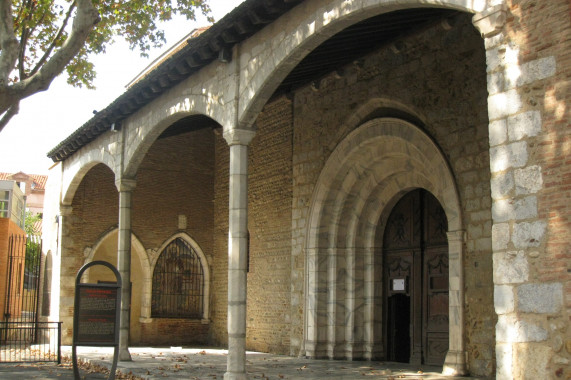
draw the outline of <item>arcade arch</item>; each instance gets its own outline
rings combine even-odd
[[[130,341],[134,344],[140,343],[141,337],[141,327],[139,322],[140,318],[146,317],[149,313],[147,300],[150,293],[150,265],[148,257],[142,244],[136,236],[131,235],[131,244],[132,252],[138,260],[131,260],[131,310]],[[108,262],[116,266],[117,264],[117,251],[118,229],[114,229],[105,233],[89,251],[84,264],[94,261],[100,260]],[[97,266],[88,271],[89,278],[85,282],[106,281],[114,281],[114,277],[112,273],[104,267]]]

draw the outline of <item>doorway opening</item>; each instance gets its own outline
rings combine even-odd
[[[404,195],[393,208],[387,222],[383,239],[385,327],[386,345],[385,349],[387,360],[414,364],[443,365],[448,348],[449,332],[449,310],[448,305],[449,295],[448,274],[449,270],[447,233],[448,227],[445,212],[436,198],[426,190],[416,189]]]

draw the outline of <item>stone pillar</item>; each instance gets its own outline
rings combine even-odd
[[[443,374],[456,376],[467,374],[466,363],[465,338],[464,329],[464,288],[463,261],[464,231],[453,231],[447,233],[449,252],[449,350],[446,356],[443,368]]]
[[[543,125],[541,108],[530,101],[525,101],[526,93],[534,83],[554,76],[556,72],[555,57],[545,56],[520,63],[522,54],[533,56],[530,52],[519,52],[520,46],[509,43],[513,39],[504,26],[508,10],[506,6],[496,6],[474,16],[473,21],[485,40],[488,82],[488,103],[492,212],[492,229],[494,304],[498,320],[496,327],[496,379],[503,380],[518,378],[553,378],[548,368],[554,357],[553,350],[548,341],[550,333],[548,328],[557,324],[548,320],[563,309],[563,283],[554,282],[549,284],[538,282],[532,262],[541,256],[545,246],[547,225],[546,221],[540,217],[537,194],[543,189],[541,161],[533,155]]]
[[[73,337],[72,333],[73,327],[73,319],[75,292],[75,283],[77,273],[82,264],[80,260],[75,258],[72,252],[74,252],[73,245],[73,237],[70,237],[73,209],[71,205],[60,204],[60,213],[58,219],[59,224],[58,231],[58,251],[55,255],[59,262],[59,298],[54,305],[59,305],[59,321],[63,321],[62,330],[62,344],[69,345],[73,344]]]
[[[119,360],[124,361],[132,361],[128,348],[129,344],[130,315],[131,275],[131,211],[132,193],[136,185],[135,180],[129,179],[120,179],[115,183],[119,192],[119,207],[118,240],[117,268],[121,276],[122,282],[120,322],[119,353]]]
[[[248,378],[245,370],[246,358],[245,349],[246,331],[247,265],[247,240],[248,232],[247,227],[248,219],[247,212],[248,186],[248,146],[255,134],[253,130],[235,129],[224,132],[224,137],[230,147],[229,198],[228,282],[228,347],[227,370],[224,376],[224,380],[242,380]]]

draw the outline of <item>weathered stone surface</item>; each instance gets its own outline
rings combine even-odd
[[[542,221],[538,221],[534,222],[528,222],[518,223],[514,225],[513,230],[512,242],[516,248],[522,248],[537,247],[540,245],[545,233],[546,227],[546,223]]]
[[[553,341],[552,346],[554,350],[554,352],[559,352],[562,350],[563,346],[563,338],[559,335],[553,339]]]
[[[514,311],[514,290],[513,286],[499,285],[494,286],[494,302],[495,310],[497,314],[505,314],[510,313]]]
[[[514,369],[514,379],[530,380],[547,379],[551,379],[552,377],[549,368],[549,363],[552,357],[552,350],[547,346],[534,343],[529,343],[527,344],[520,344],[516,345],[514,356],[518,357],[517,365]]]
[[[528,160],[528,148],[526,142],[517,142],[511,144],[494,147],[490,149],[490,164],[492,173],[493,173],[505,170],[509,168],[517,168],[525,166]]]
[[[527,258],[523,251],[511,251],[507,252],[494,253],[493,257],[494,263],[494,284],[504,284],[521,283],[527,281],[529,274],[529,266]]]
[[[508,248],[508,244],[511,239],[510,231],[510,227],[508,223],[500,223],[498,224],[494,224],[492,228],[492,244],[494,251],[504,250]]]
[[[526,137],[537,136],[541,131],[542,120],[539,111],[531,111],[518,114],[514,116],[508,117],[507,122],[509,141],[517,141]]]
[[[503,119],[496,120],[490,123],[489,128],[489,142],[490,146],[496,146],[505,143],[507,140],[507,122],[505,118]]]
[[[518,317],[511,315],[500,315],[498,318],[498,322],[496,326],[496,338],[498,342],[538,342],[546,340],[548,336],[547,331],[540,326],[527,321],[518,319]]]
[[[509,220],[523,220],[537,217],[537,198],[534,196],[528,196],[528,197],[517,199],[503,199],[494,201],[492,208],[492,213],[494,222],[505,222]]]
[[[492,95],[488,98],[488,113],[491,120],[500,119],[516,113],[520,111],[522,107],[522,102],[521,97],[518,91],[514,90],[510,90],[508,91],[499,93]]]
[[[563,286],[559,283],[554,283],[552,284],[525,284],[517,287],[517,307],[519,311],[534,313],[555,313],[560,311],[563,303]]]
[[[511,344],[496,344],[496,367],[497,365],[496,374],[496,380],[513,380],[512,366],[513,364],[513,350]]]
[[[543,180],[541,172],[541,167],[536,165],[532,165],[525,168],[519,169],[514,170],[514,174],[516,191],[516,195],[527,194],[535,193],[542,189],[543,185]]]
[[[491,189],[492,199],[497,199],[504,198],[510,195],[514,188],[514,175],[512,171],[500,173],[494,176],[491,181]]]
[[[517,68],[517,75],[509,76],[506,80],[506,84],[507,88],[512,88],[517,87],[550,77],[554,75],[556,71],[556,61],[554,56],[550,56],[528,62],[521,65]]]

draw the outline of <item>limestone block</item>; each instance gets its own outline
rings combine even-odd
[[[488,75],[488,82],[487,84],[488,92],[491,96],[498,93],[504,91],[505,85],[504,73],[502,72],[497,72],[489,74]]]
[[[516,316],[510,315],[500,315],[498,318],[498,322],[496,326],[496,340],[500,342],[524,343],[525,342],[538,342],[545,341],[548,337],[547,331],[540,326],[524,320],[519,320]]]
[[[546,229],[546,223],[542,221],[538,221],[529,223],[526,222],[515,224],[513,228],[512,241],[515,247],[519,248],[538,247],[543,239]]]
[[[496,376],[496,380],[513,380],[512,370],[513,356],[512,344],[496,344],[496,363],[497,367]]]
[[[521,283],[527,281],[529,276],[529,264],[526,256],[523,251],[510,251],[508,252],[494,253],[493,257],[494,267],[494,271],[493,275],[495,284],[506,284]]]
[[[510,313],[514,311],[514,299],[513,286],[501,285],[496,285],[494,288],[494,302],[495,310],[498,315],[502,314],[506,314]]]
[[[495,94],[488,97],[488,112],[490,120],[494,120],[504,118],[509,116],[515,114],[521,110],[523,104],[520,96],[517,90],[513,89],[508,91]]]
[[[503,250],[507,249],[507,246],[511,239],[510,233],[509,224],[505,223],[498,224],[494,224],[492,227],[492,246],[494,251]]]
[[[514,200],[510,199],[496,200],[492,206],[492,214],[494,222],[505,222],[509,220],[523,220],[537,217],[537,198],[533,196],[523,198]]]
[[[490,168],[492,173],[494,173],[505,170],[511,167],[518,168],[525,166],[528,160],[528,153],[527,144],[522,141],[510,144],[494,147],[490,149]]]
[[[501,173],[495,176],[491,180],[491,191],[492,199],[497,199],[504,198],[510,195],[511,192],[514,188],[515,183],[514,180],[514,176],[512,172],[504,172],[506,173]]]
[[[553,283],[551,284],[526,284],[522,285],[517,288],[517,298],[518,310],[523,312],[540,313],[558,313],[561,309],[563,302],[563,287],[561,283]]]
[[[507,118],[508,135],[510,141],[517,141],[526,137],[537,136],[541,132],[542,122],[540,111],[529,111],[512,116]]]
[[[502,64],[503,66],[502,59],[503,53],[503,49],[497,48],[489,48],[486,52],[486,65],[488,72],[494,72],[496,69],[501,68]]]
[[[530,380],[543,379],[548,379],[552,378],[550,371],[548,366],[552,356],[551,350],[548,346],[537,344],[520,344],[515,346],[515,356],[519,358],[518,363],[520,364],[514,368],[514,379]]]
[[[527,194],[535,193],[542,189],[543,185],[542,173],[541,172],[541,167],[536,165],[535,165],[515,170],[514,173],[515,185],[516,191],[516,195]]]
[[[519,66],[517,71],[519,75],[515,76],[506,77],[506,84],[507,88],[514,88],[553,76],[556,71],[556,64],[555,57],[549,56],[528,62]]]

